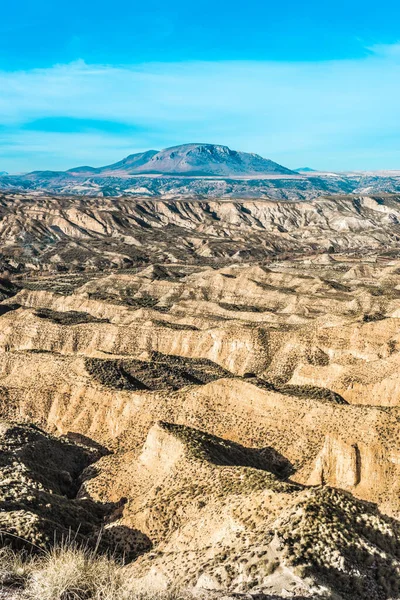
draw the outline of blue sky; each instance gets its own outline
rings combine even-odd
[[[226,144],[235,149],[256,152],[290,167],[307,166],[326,170],[400,169],[400,6],[393,1],[288,2],[205,0],[198,3],[154,0],[150,3],[71,0],[67,3],[23,0],[3,4],[0,25],[0,170],[14,172],[45,168],[64,169],[83,164],[98,165],[111,163],[132,152],[196,141]]]

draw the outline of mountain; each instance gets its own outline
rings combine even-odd
[[[0,171],[0,176],[5,176],[9,174],[5,171]]]
[[[0,189],[4,191],[38,191],[42,193],[94,196],[145,196],[180,197],[235,198],[267,198],[279,200],[308,200],[329,194],[376,194],[400,192],[400,171],[339,173],[320,173],[307,166],[294,171],[253,153],[238,152],[221,145],[205,144],[186,144],[165,149],[161,151],[153,150],[132,154],[118,162],[101,167],[80,166],[64,171],[54,171],[46,170],[14,175],[4,175],[0,177]]]
[[[86,173],[91,175],[95,173],[102,176],[124,176],[140,174],[155,174],[197,176],[220,176],[224,177],[239,176],[270,175],[270,174],[293,175],[294,172],[270,160],[253,153],[240,152],[232,150],[226,146],[210,144],[186,144],[165,149],[161,151],[151,150],[141,153],[133,154],[114,164],[94,169],[90,167],[79,167],[69,170],[68,173],[81,175]]]
[[[313,173],[317,172],[316,170],[308,167],[303,167],[299,168],[293,170],[297,173]]]

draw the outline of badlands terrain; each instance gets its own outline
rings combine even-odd
[[[300,258],[317,253],[381,254],[389,257],[398,255],[400,239],[400,194],[322,196],[309,201],[287,201],[236,199],[203,199],[195,197],[182,197],[166,199],[141,197],[105,198],[0,192],[0,269],[14,274],[38,272],[84,272],[101,269],[135,269],[155,263],[174,263],[221,266],[244,261],[256,263],[295,256]],[[59,284],[51,280],[50,285]]]
[[[4,192],[0,200],[1,277],[0,284],[0,530],[2,544],[23,555],[38,554],[67,538],[115,558],[123,574],[124,592],[115,593],[114,600],[140,595],[206,598],[330,598],[336,600],[392,600],[400,598],[400,245],[400,197],[395,195],[324,196],[307,203],[241,200],[94,198]],[[0,598],[22,598],[31,585],[18,570],[6,570],[0,555]],[[96,596],[71,588],[50,600],[88,600]]]

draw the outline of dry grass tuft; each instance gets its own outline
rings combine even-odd
[[[28,579],[25,591],[27,598],[34,600],[111,600],[128,598],[127,592],[124,588],[121,566],[109,557],[97,554],[92,550],[80,548],[65,544],[50,550],[38,560]]]
[[[16,552],[8,547],[2,547],[0,550],[0,588],[20,588],[25,586],[31,570],[34,559],[20,552]]]
[[[173,592],[148,595],[135,593],[129,585],[129,580],[124,572],[122,564],[117,562],[111,557],[99,554],[94,550],[77,546],[70,542],[66,542],[40,555],[32,556],[16,552],[8,547],[0,548],[0,589],[19,590],[19,598],[29,600],[178,600],[179,596]]]

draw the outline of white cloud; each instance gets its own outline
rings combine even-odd
[[[191,141],[223,142],[234,148],[257,152],[291,166],[308,163],[312,166],[340,169],[398,167],[400,130],[398,102],[400,91],[400,44],[392,46],[374,46],[365,59],[311,63],[247,62],[197,62],[127,66],[87,65],[83,61],[24,72],[0,72],[0,122],[5,128],[0,136],[0,170],[72,166],[80,162],[100,164],[121,158],[121,153]],[[147,131],[133,135],[52,133],[24,131],[21,125],[36,119],[57,116],[115,121],[142,126]],[[385,154],[385,164],[379,159],[382,150]]]

